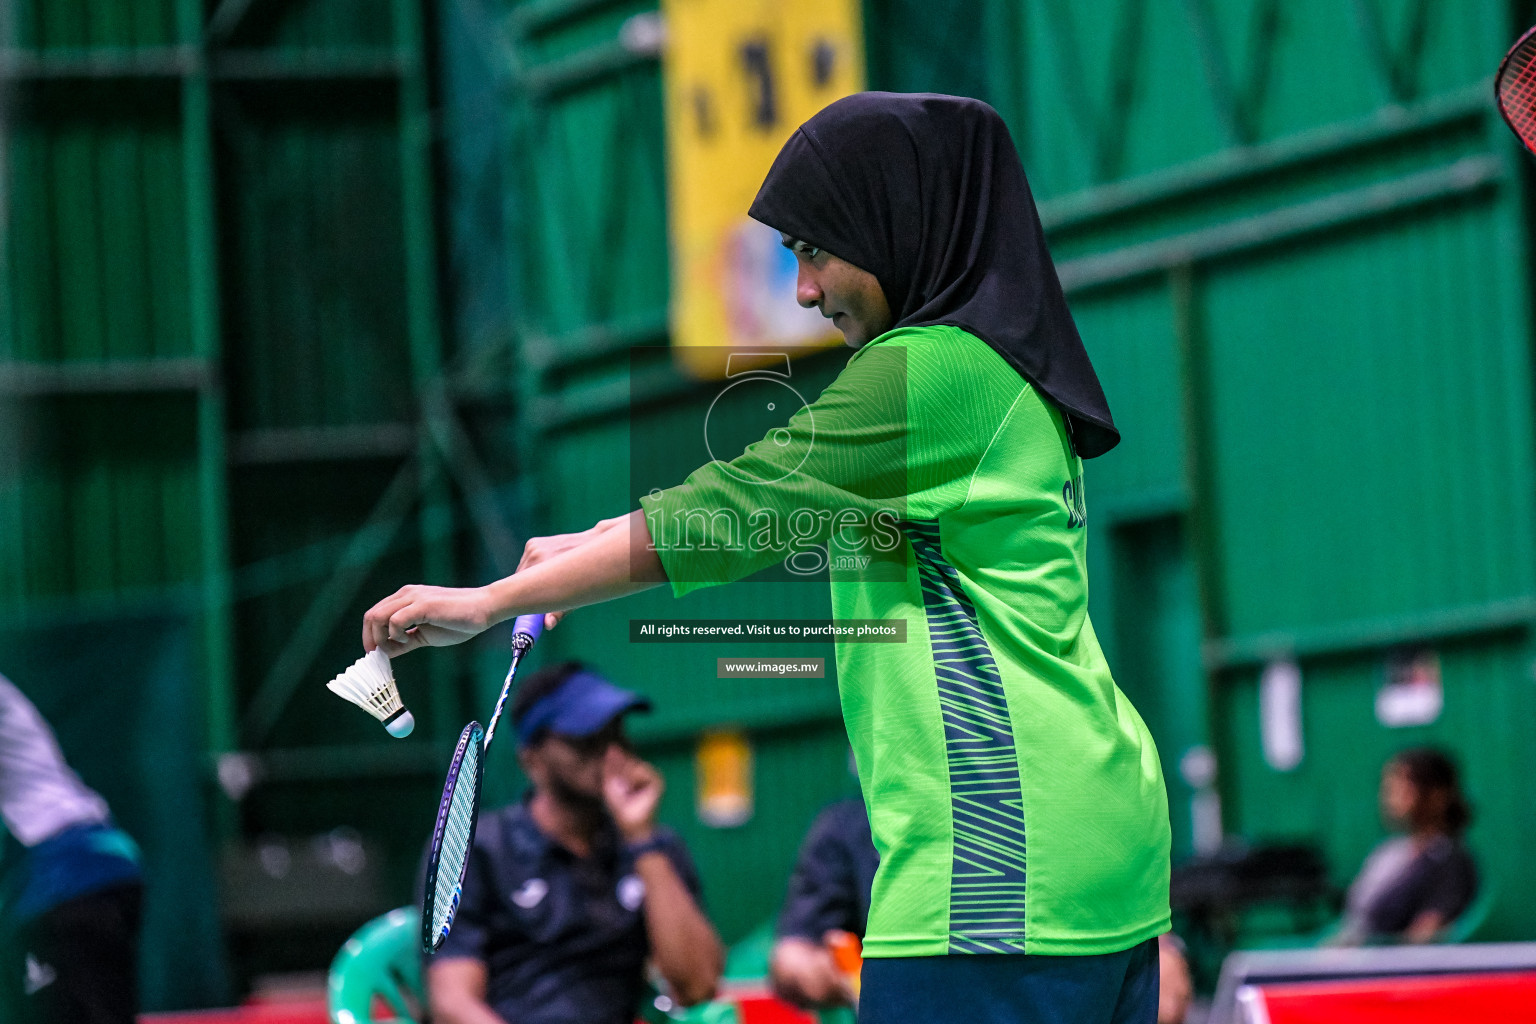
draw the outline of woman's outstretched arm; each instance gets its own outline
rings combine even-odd
[[[365,651],[381,647],[392,657],[421,646],[445,646],[463,642],[495,624],[518,615],[541,611],[552,612],[551,626],[564,611],[625,596],[665,583],[667,578],[653,545],[644,517],[638,509],[626,516],[607,520],[582,533],[529,540],[517,573],[482,587],[465,588],[407,585],[365,613],[362,638]]]

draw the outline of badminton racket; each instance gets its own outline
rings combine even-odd
[[[543,612],[517,617],[513,627],[511,663],[488,726],[483,728],[478,721],[471,721],[461,733],[445,780],[437,816],[427,870],[422,918],[422,944],[424,952],[431,953],[439,949],[449,934],[459,906],[477,822],[483,770],[483,762],[510,693],[520,661],[542,633],[544,621]]]
[[[1499,110],[1505,121],[1531,152],[1536,153],[1536,26],[1525,32],[1511,48],[1502,61],[1495,78],[1495,94]]]

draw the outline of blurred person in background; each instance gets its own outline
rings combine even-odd
[[[688,1005],[713,996],[724,957],[717,935],[700,908],[698,874],[680,838],[654,820],[665,784],[656,769],[633,754],[623,732],[625,714],[650,708],[646,698],[617,687],[575,661],[534,672],[520,688],[511,711],[521,765],[533,786],[521,802],[480,816],[455,925],[440,950],[428,960],[427,976],[433,1020],[441,1024],[631,1024],[644,991],[648,957],[678,1003]]]
[[[1175,933],[1169,932],[1159,937],[1159,997],[1156,1024],[1183,1024],[1187,1017],[1193,996],[1192,980],[1187,958],[1185,944]]]
[[[847,934],[863,938],[867,923],[872,883],[878,863],[866,809],[860,797],[832,803],[817,816],[802,845],[788,885],[788,891],[770,958],[770,981],[777,997],[799,1005],[819,1008],[856,1003],[847,974],[836,963],[833,947]],[[1159,937],[1159,998],[1156,1024],[1184,1024],[1194,991],[1183,942],[1172,931]]]
[[[1383,940],[1419,943],[1434,941],[1473,901],[1478,883],[1475,865],[1461,838],[1472,816],[1461,788],[1456,764],[1446,753],[1432,748],[1415,748],[1398,753],[1384,767],[1380,790],[1380,812],[1390,827],[1407,833],[1384,841],[1372,851],[1349,889],[1343,923],[1332,944],[1353,945]]]
[[[867,925],[872,884],[879,863],[867,812],[861,797],[834,802],[819,813],[803,842],[793,871],[770,957],[770,982],[778,997],[802,1006],[822,1007],[852,1004],[855,1000],[848,975],[835,961],[834,947],[852,936],[862,941]]]
[[[107,803],[67,765],[52,731],[31,702],[11,682],[0,675],[0,815],[8,832],[0,877],[0,1004],[4,1021],[46,1024],[133,1024],[138,1008],[138,960],[142,891],[138,849],[131,839],[113,825]]]

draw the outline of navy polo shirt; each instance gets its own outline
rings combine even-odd
[[[863,937],[866,929],[873,880],[878,866],[878,853],[874,847],[868,815],[862,799],[854,798],[831,804],[819,814],[803,842],[790,881],[777,932],[780,937],[795,936],[819,943],[827,930],[840,929]]]
[[[488,973],[486,1001],[503,1019],[521,1024],[632,1024],[644,989],[644,963],[650,951],[643,913],[644,885],[612,822],[606,822],[594,838],[590,856],[581,859],[540,832],[524,801],[480,816],[459,910],[449,936],[432,960],[465,957],[483,961]],[[696,870],[682,842],[670,830],[658,829],[661,849],[695,899],[701,891]]]

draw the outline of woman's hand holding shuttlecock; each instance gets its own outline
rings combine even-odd
[[[471,639],[492,624],[491,602],[485,588],[452,588],[423,585],[408,585],[376,604],[365,614],[362,640],[365,650],[383,649],[391,658],[421,646],[449,646]]]
[[[365,650],[383,649],[391,658],[422,646],[445,646],[464,642],[500,621],[542,609],[561,609],[545,615],[545,628],[552,628],[569,609],[626,596],[668,581],[640,509],[625,516],[606,520],[584,532],[531,539],[526,546],[517,573],[478,588],[449,588],[421,585],[405,586],[365,613],[362,637]]]

